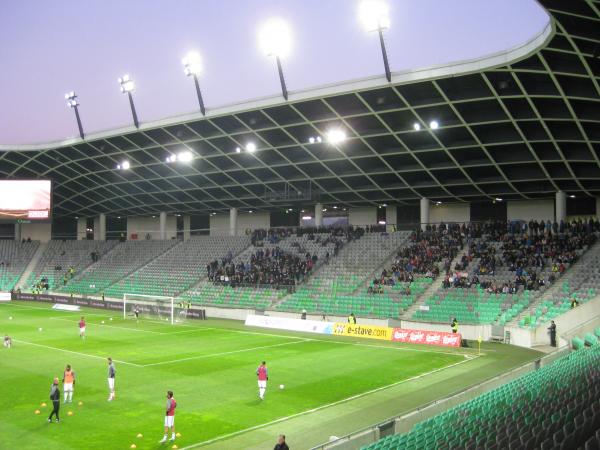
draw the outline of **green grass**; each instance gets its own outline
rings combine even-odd
[[[292,436],[306,427],[313,431],[309,440],[307,434],[297,436],[294,448],[307,448],[348,427],[360,428],[375,422],[380,414],[393,415],[409,405],[425,403],[433,396],[473,383],[532,358],[535,352],[491,349],[482,358],[466,359],[463,353],[475,354],[473,350],[449,350],[365,340],[355,341],[350,339],[246,328],[237,322],[213,320],[176,325],[147,321],[124,320],[113,313],[95,310],[84,310],[88,324],[88,339],[79,340],[77,325],[79,314],[55,311],[44,305],[21,302],[0,305],[0,334],[8,333],[15,339],[13,348],[0,353],[0,409],[5,412],[0,423],[0,448],[39,449],[126,449],[134,442],[138,449],[160,449],[166,389],[174,390],[178,405],[175,428],[183,435],[176,442],[180,449],[205,441],[210,448],[265,448],[273,444],[272,426]],[[48,394],[52,377],[60,375],[68,362],[78,374],[73,406],[61,406],[61,424],[46,424],[48,407],[40,408],[41,402],[49,403]],[[270,379],[266,400],[262,402],[257,398],[255,369],[263,358],[268,362]],[[116,401],[107,403],[106,359],[109,355],[117,361]],[[405,401],[394,399],[395,391],[402,391]],[[356,416],[357,405],[370,413]],[[322,419],[335,411],[340,411],[327,422]],[[423,383],[437,383],[422,391]],[[284,391],[277,388],[278,384],[285,384]],[[438,385],[438,376],[446,379]],[[468,371],[473,377],[464,379]]]

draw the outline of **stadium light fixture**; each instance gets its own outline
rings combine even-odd
[[[193,157],[193,155],[192,153],[188,151],[183,151],[185,152],[180,152],[177,156],[177,160],[181,162],[188,162],[192,161]]]
[[[439,124],[438,121],[434,120],[433,119],[430,123],[430,128],[434,130],[439,128]]]
[[[237,146],[235,150],[236,152],[237,153],[241,153],[241,149],[238,145],[238,148]]]
[[[288,93],[281,62],[281,58],[284,58],[289,55],[291,48],[291,32],[287,22],[280,18],[275,17],[267,20],[260,29],[258,37],[261,50],[269,57],[274,56],[276,61],[283,97],[288,101]]]
[[[124,160],[124,161],[117,165],[117,169],[122,170],[126,170],[130,169],[130,162],[126,160]]]
[[[256,151],[256,144],[252,142],[250,142],[246,144],[246,150],[250,153],[252,153]]]
[[[65,98],[67,101],[67,105],[74,110],[78,127],[80,137],[84,140],[84,133],[78,110],[79,105],[78,96],[72,91],[65,94]]]
[[[329,143],[335,145],[339,144],[345,140],[346,138],[346,134],[344,130],[337,128],[335,128],[330,130],[325,134]]]
[[[123,94],[127,94],[129,101],[134,123],[135,127],[139,129],[139,123],[134,103],[132,93],[135,89],[135,85],[129,74],[126,74],[118,78],[118,83],[119,81],[121,91]]]
[[[195,86],[199,105],[202,115],[206,115],[205,108],[198,79],[199,74],[202,72],[202,63],[201,58],[198,52],[189,52],[182,60],[184,68],[184,72],[188,77],[192,77],[194,81]]]
[[[306,216],[302,216],[302,220],[311,220],[312,218],[312,216],[308,215],[304,215]]]
[[[421,130],[421,126],[420,123],[416,122],[413,124],[413,128],[415,131],[419,131]]]
[[[568,196],[570,197],[568,198],[572,198],[572,199],[576,198],[576,196],[572,194]]]
[[[363,0],[360,4],[358,14],[363,26],[367,32],[378,32],[380,43],[387,82],[391,82],[391,74],[383,33],[383,31],[390,27],[389,10],[388,4],[383,0]]]

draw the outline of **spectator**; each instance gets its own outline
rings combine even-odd
[[[289,450],[289,448],[285,441],[285,435],[279,435],[278,438],[277,443],[274,448],[274,450]]]

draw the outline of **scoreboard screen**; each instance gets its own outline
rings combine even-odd
[[[40,221],[49,220],[51,213],[51,180],[0,180],[0,220],[18,221],[16,220]]]

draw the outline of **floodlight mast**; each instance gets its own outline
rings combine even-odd
[[[79,103],[77,99],[78,96],[72,91],[64,95],[67,100],[67,105],[74,110],[80,136],[82,140],[86,138],[85,137],[83,129],[82,124],[78,110]]]
[[[289,53],[291,45],[291,33],[288,25],[282,18],[271,18],[264,24],[259,32],[259,43],[264,53],[268,56],[274,56],[276,61],[283,98],[288,101],[288,92],[282,66],[281,59]]]
[[[184,67],[184,71],[187,76],[191,76],[194,80],[199,107],[202,115],[206,115],[206,111],[199,83],[198,76],[202,69],[201,62],[199,54],[195,52],[191,52],[182,60]]]
[[[139,123],[134,103],[132,95],[132,91],[136,88],[133,81],[127,73],[122,77],[118,78],[119,83],[121,87],[121,92],[128,95],[130,106],[135,127],[139,129]]]
[[[391,80],[391,71],[389,65],[388,57],[383,32],[384,30],[389,28],[390,24],[389,13],[389,9],[387,3],[383,0],[363,0],[359,8],[359,16],[367,32],[377,31],[379,36],[386,77],[389,83]]]

